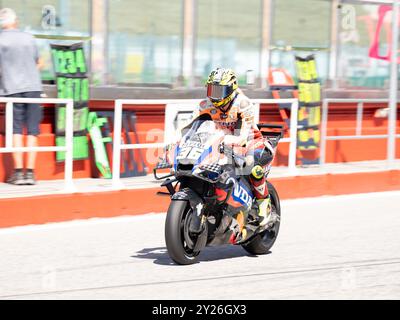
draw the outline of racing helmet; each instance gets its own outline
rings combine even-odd
[[[207,96],[215,107],[219,109],[224,112],[228,111],[231,105],[232,100],[237,96],[238,83],[237,78],[233,70],[229,69],[219,68],[215,68],[210,74],[206,83],[207,91]]]

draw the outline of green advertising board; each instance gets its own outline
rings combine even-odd
[[[77,43],[72,45],[65,45],[51,44],[51,49],[54,68],[56,76],[57,94],[58,98],[67,99],[73,99],[74,103],[74,139],[73,158],[76,160],[89,158],[89,151],[87,135],[87,125],[89,109],[88,110],[89,92],[89,81],[87,75],[88,70],[84,52],[83,43]],[[55,117],[56,146],[65,146],[65,129],[66,109],[65,105],[57,105]],[[57,152],[56,157],[57,161],[65,161],[65,152]]]

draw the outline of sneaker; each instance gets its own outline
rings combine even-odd
[[[25,181],[23,172],[19,172],[15,171],[14,172],[7,180],[7,183],[15,185],[25,185],[26,182]]]
[[[28,185],[34,185],[36,184],[36,180],[33,172],[26,172],[25,177],[25,184]]]

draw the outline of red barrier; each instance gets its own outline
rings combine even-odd
[[[156,192],[161,189],[142,189],[92,193],[82,193],[7,199],[0,199],[0,228],[54,222],[58,222],[79,219],[113,217],[125,215],[134,215],[166,211],[170,200],[169,197],[157,196]],[[287,199],[333,195],[361,193],[396,190],[400,190],[400,170],[389,171],[345,174],[332,174],[308,176],[301,176],[271,179],[272,183],[276,186],[281,199]]]

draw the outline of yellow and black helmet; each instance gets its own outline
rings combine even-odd
[[[207,96],[213,104],[216,107],[220,109],[224,112],[228,110],[231,105],[231,101],[236,97],[238,87],[238,83],[237,78],[234,72],[230,69],[216,68],[210,74],[206,83],[207,89]]]

